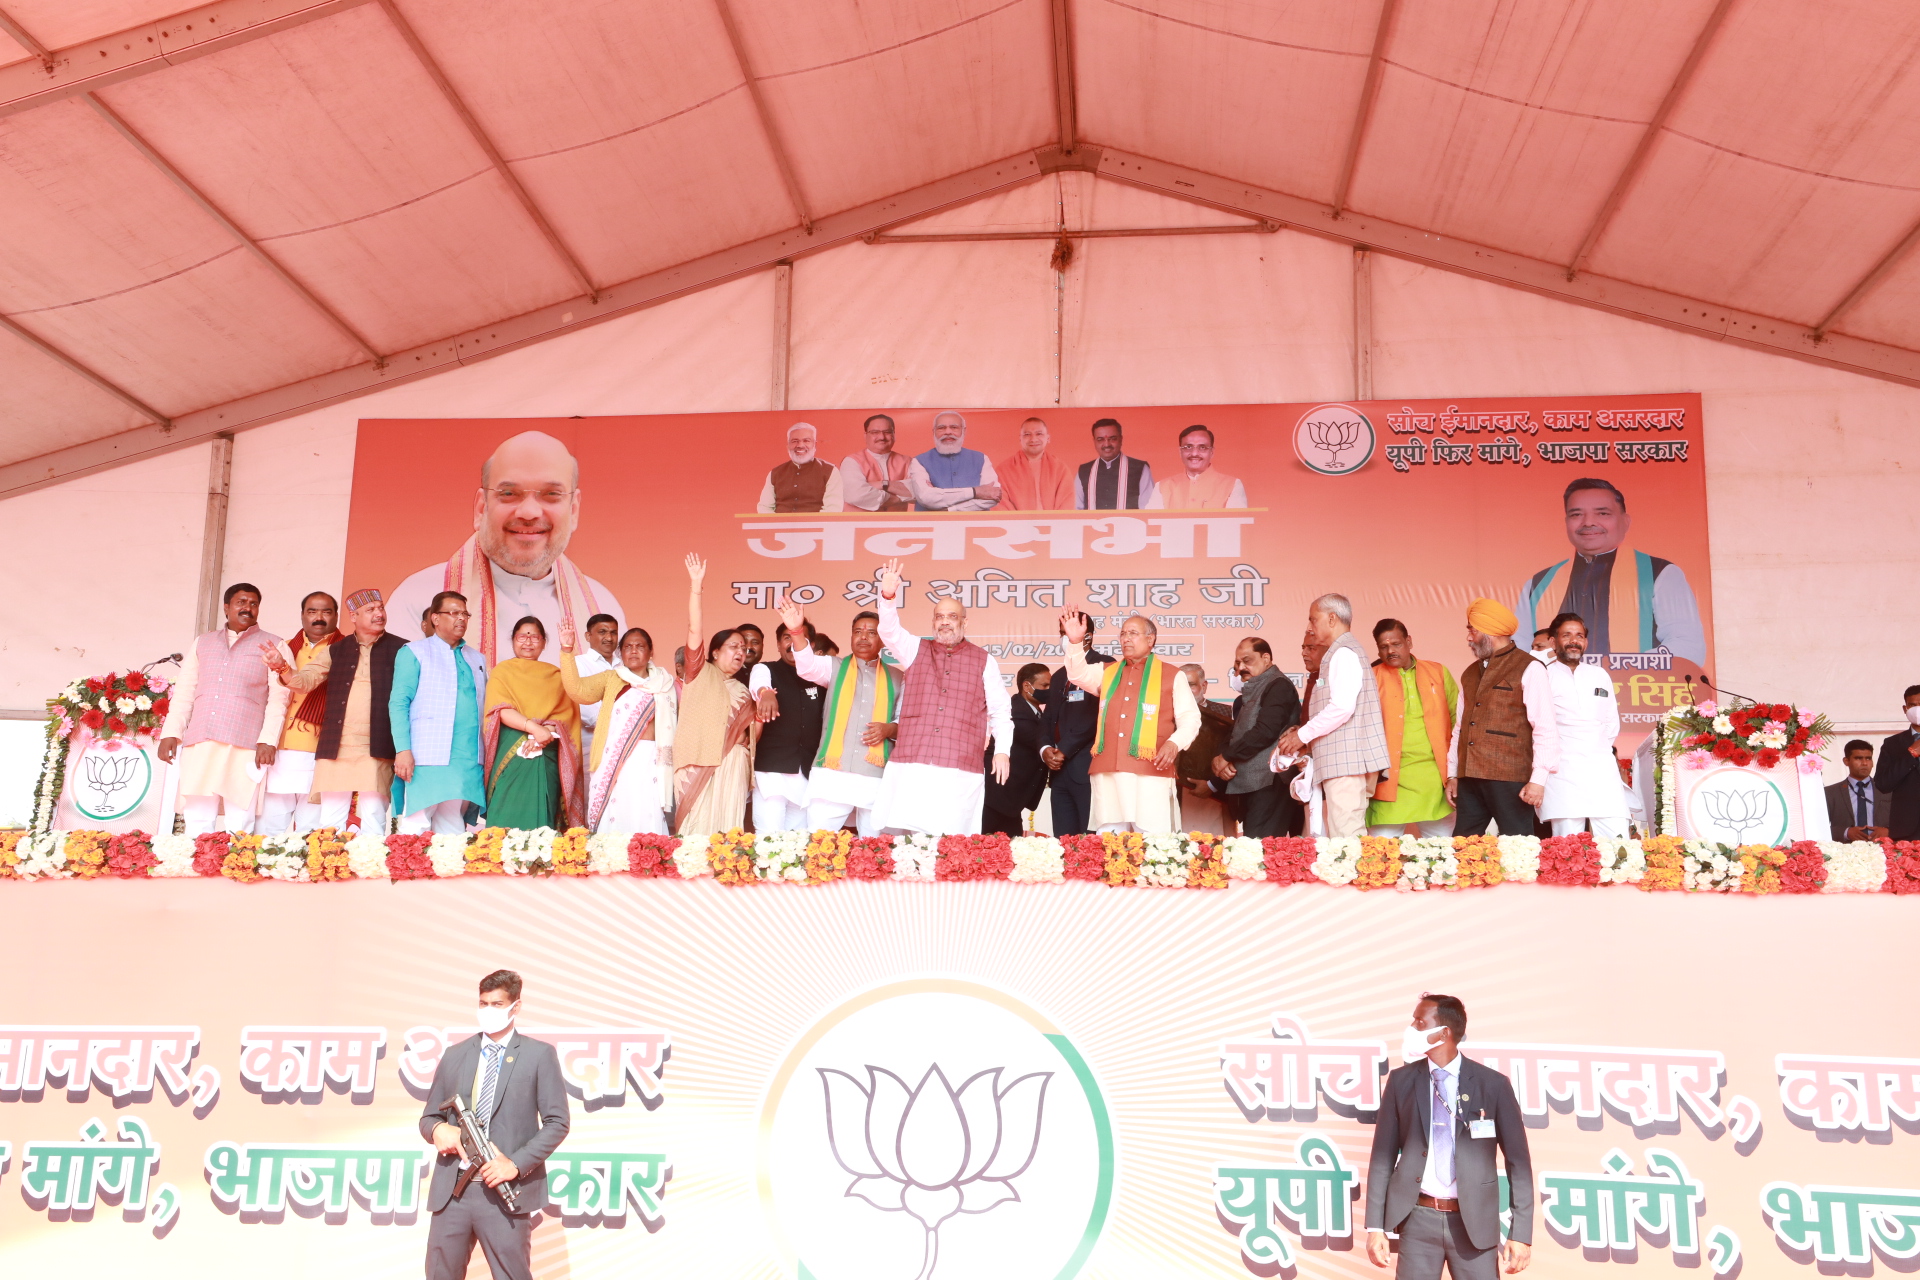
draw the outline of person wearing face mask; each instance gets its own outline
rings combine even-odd
[[[722,630],[709,638],[702,634],[701,597],[706,561],[691,552],[685,561],[690,580],[688,636],[673,753],[677,822],[676,835],[701,837],[738,828],[743,822],[751,784],[755,721],[754,706],[745,683],[736,678],[747,659],[747,642],[737,629]]]
[[[524,1036],[516,1028],[523,988],[522,978],[511,970],[497,970],[479,983],[478,1033],[449,1047],[439,1061],[418,1128],[437,1154],[427,1199],[430,1212],[426,1268],[427,1280],[462,1280],[477,1240],[496,1280],[531,1280],[531,1218],[548,1204],[545,1162],[568,1136],[570,1109],[556,1050],[551,1044]],[[464,1099],[484,1130],[492,1154],[457,1197],[453,1193],[463,1168],[461,1134],[451,1103],[455,1093]],[[511,1211],[499,1189],[511,1185],[515,1199]]]
[[[1920,840],[1920,683],[1907,687],[1903,695],[1904,713],[1910,727],[1884,739],[1874,777],[1875,788],[1892,796],[1888,826],[1890,838],[1895,841]]]
[[[1010,695],[987,651],[966,639],[966,610],[953,596],[940,599],[933,610],[933,637],[925,639],[912,635],[900,621],[901,563],[896,557],[883,567],[878,611],[880,639],[902,663],[904,678],[898,705],[896,739],[875,800],[876,820],[885,830],[939,834],[979,834],[985,795],[982,749],[992,742],[991,776],[1003,786],[1009,779],[1013,732]]]
[[[1454,996],[1423,993],[1403,1034],[1401,1054],[1406,1064],[1390,1073],[1375,1124],[1366,1189],[1367,1257],[1383,1270],[1392,1262],[1387,1232],[1399,1234],[1398,1280],[1439,1280],[1444,1266],[1451,1280],[1496,1280],[1502,1260],[1509,1275],[1525,1269],[1530,1260],[1534,1205],[1534,1184],[1525,1123],[1508,1077],[1460,1054],[1468,1022],[1463,1003]],[[1502,1246],[1496,1151],[1502,1156],[1511,1188],[1511,1224],[1506,1245]]]

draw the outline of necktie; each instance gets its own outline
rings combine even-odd
[[[504,1047],[499,1044],[490,1042],[483,1046],[485,1065],[482,1083],[475,1110],[481,1125],[489,1130],[494,1099]]]
[[[1441,1183],[1452,1184],[1455,1180],[1455,1157],[1452,1115],[1448,1107],[1443,1081],[1445,1074],[1443,1069],[1437,1067],[1432,1069],[1433,1096],[1431,1109],[1432,1119],[1431,1147],[1434,1159],[1434,1174]]]
[[[1869,805],[1867,794],[1867,780],[1861,779],[1855,781],[1856,799],[1856,826],[1865,827],[1873,825],[1870,818]]]

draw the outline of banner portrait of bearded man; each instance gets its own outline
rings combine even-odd
[[[512,630],[517,621],[530,615],[541,620],[547,639],[539,660],[558,663],[557,636],[564,631],[581,632],[594,614],[610,614],[624,631],[626,615],[608,587],[584,574],[565,554],[582,512],[579,464],[562,441],[544,432],[531,429],[503,440],[482,466],[475,498],[472,535],[444,562],[430,565],[409,576],[392,592],[388,611],[396,618],[417,618],[441,590],[458,592],[467,598],[472,616],[466,636],[491,665],[513,655]]]

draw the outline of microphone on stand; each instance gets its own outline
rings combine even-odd
[[[1729,691],[1714,685],[1704,673],[1698,677],[1688,674],[1686,678],[1690,686],[1697,680],[1699,684],[1708,689],[1718,697],[1724,698],[1729,697],[1753,704],[1757,703],[1757,700],[1733,691]]]
[[[148,673],[153,667],[167,663],[178,663],[182,661],[183,654],[176,652],[151,661],[141,668],[142,675]]]

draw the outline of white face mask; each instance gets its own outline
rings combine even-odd
[[[483,1033],[490,1035],[496,1035],[505,1030],[512,1022],[518,1006],[518,1001],[509,1006],[479,1005],[477,1015],[478,1026]]]
[[[1401,1052],[1403,1059],[1406,1063],[1413,1063],[1427,1056],[1429,1052],[1438,1042],[1429,1037],[1437,1037],[1443,1029],[1425,1030],[1409,1025],[1403,1033]]]
[[[1906,709],[1906,717],[1910,724],[1920,728],[1920,706],[1911,706]]]

